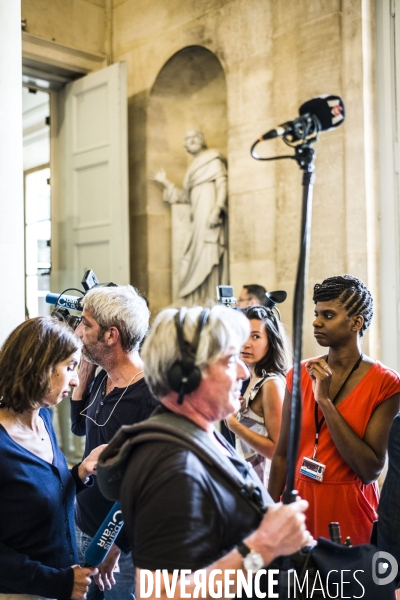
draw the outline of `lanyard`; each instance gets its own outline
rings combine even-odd
[[[317,452],[319,440],[319,434],[325,419],[324,415],[318,422],[318,404],[315,400],[315,413],[314,411],[316,433],[313,458],[315,460]],[[363,354],[361,353],[357,361],[352,368],[333,399],[332,402],[334,405],[340,394],[345,385],[351,376],[359,367],[363,358]]]

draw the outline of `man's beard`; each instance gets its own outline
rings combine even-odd
[[[82,354],[85,360],[90,363],[100,366],[102,366],[102,353],[100,352],[93,351],[95,352],[93,352],[84,345],[82,348]]]

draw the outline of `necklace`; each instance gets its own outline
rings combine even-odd
[[[45,431],[47,434],[47,430],[46,432],[43,422],[41,424],[40,422],[38,423],[37,434],[35,434],[39,437],[42,442],[45,441],[46,437],[45,436]],[[25,427],[22,428],[25,430]],[[19,423],[21,422],[19,421],[18,421]],[[44,427],[44,432],[43,430]]]
[[[97,421],[85,413],[95,402],[98,396],[99,392],[103,385],[107,377],[107,373],[103,378],[98,388],[95,396],[92,402],[85,408],[80,412],[80,414],[93,422],[96,426],[100,427],[104,427],[108,422],[117,406],[125,394],[129,386],[130,386],[137,376],[143,373],[143,371],[140,371],[134,375],[131,379],[118,400],[115,404],[110,414],[105,423],[101,424],[97,423]]]
[[[319,403],[315,402],[314,415],[316,434],[314,445],[314,449],[313,460],[316,460],[316,456],[318,447],[319,439],[319,435],[323,424],[325,420],[324,415],[318,422],[318,404]],[[361,352],[360,356],[354,365],[341,385],[338,391],[332,401],[332,404],[335,405],[336,401],[345,385],[350,378],[353,373],[358,369],[363,359],[363,353]],[[328,365],[328,356],[326,359]]]

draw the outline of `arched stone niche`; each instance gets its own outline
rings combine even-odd
[[[208,148],[217,148],[226,158],[227,154],[227,110],[225,73],[219,60],[212,52],[201,46],[190,46],[184,48],[172,56],[161,69],[150,93],[147,118],[147,168],[149,173],[161,167],[165,168],[168,178],[180,187],[187,169],[193,159],[183,147],[184,134],[189,129],[199,129],[204,132]],[[177,303],[178,292],[179,262],[182,244],[189,225],[189,209],[187,205],[178,205],[170,206],[162,201],[162,193],[159,185],[153,182],[148,182],[148,250],[149,298],[153,311],[172,302]]]

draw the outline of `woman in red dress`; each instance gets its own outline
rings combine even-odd
[[[389,433],[392,422],[399,409],[400,391],[400,378],[398,374],[361,352],[361,338],[371,322],[373,312],[371,294],[360,280],[349,275],[327,278],[314,287],[315,316],[314,335],[319,345],[328,348],[327,355],[303,361],[301,369],[302,421],[295,485],[301,497],[308,501],[307,526],[314,537],[328,537],[329,522],[339,522],[343,539],[350,535],[353,544],[369,542],[373,520],[377,520],[379,493],[376,481],[384,465]],[[274,500],[278,500],[285,486],[286,454],[290,417],[293,371],[289,371],[283,410],[281,434],[271,468],[269,491]],[[309,463],[306,459],[312,459],[325,467],[322,482],[310,477]]]

